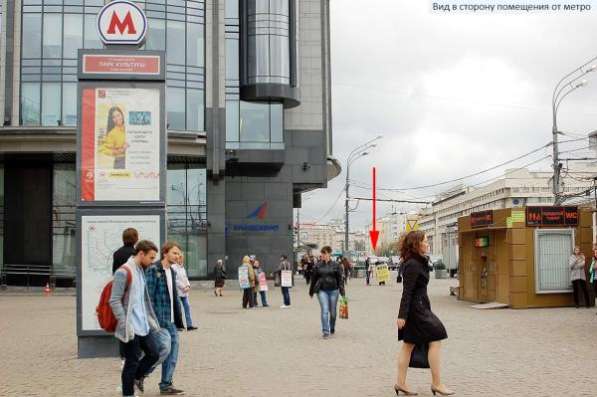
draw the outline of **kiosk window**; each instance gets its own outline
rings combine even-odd
[[[536,229],[535,234],[535,284],[537,293],[558,293],[570,291],[570,274],[568,266],[568,261],[573,249],[574,241],[574,229]]]

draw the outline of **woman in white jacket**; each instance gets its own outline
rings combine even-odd
[[[189,297],[190,285],[184,265],[184,256],[185,255],[181,254],[180,259],[180,264],[176,264],[171,267],[176,271],[176,283],[178,295],[180,297],[181,303],[184,309],[185,317],[186,330],[189,331],[195,330],[198,328],[193,325],[189,301]]]

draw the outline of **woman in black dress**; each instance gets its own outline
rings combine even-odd
[[[425,234],[420,231],[412,231],[401,238],[400,245],[400,251],[403,262],[402,266],[403,278],[403,290],[397,322],[398,332],[398,339],[404,341],[398,357],[398,368],[397,383],[394,387],[396,394],[417,395],[406,385],[406,377],[411,355],[416,345],[428,345],[428,359],[431,370],[432,378],[431,390],[433,394],[450,395],[455,394],[440,382],[440,360],[441,340],[446,339],[447,335],[445,328],[437,316],[432,313],[429,298],[427,292],[427,285],[429,281],[429,271],[427,255],[429,247]]]

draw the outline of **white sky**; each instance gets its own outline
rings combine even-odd
[[[521,155],[551,141],[551,97],[554,86],[564,75],[597,55],[597,3],[589,13],[484,15],[431,13],[430,0],[331,0],[332,47],[332,79],[334,155],[345,166],[346,157],[353,148],[380,134],[385,136],[371,155],[360,159],[351,167],[351,179],[363,184],[371,184],[371,166],[377,166],[378,187],[406,187],[430,184],[467,175]],[[559,129],[571,135],[561,139],[572,139],[597,129],[597,72],[587,75],[588,85],[567,97],[558,114]],[[300,222],[317,221],[324,223],[335,218],[343,218],[344,194],[324,218],[343,188],[346,176],[344,171],[326,188],[304,195]],[[357,211],[351,214],[351,224],[356,227],[365,226],[371,219],[371,202],[361,202]],[[399,204],[378,204],[378,214],[415,208]],[[550,148],[506,167],[519,167],[551,153]],[[465,182],[477,183],[503,174],[504,168]],[[371,196],[371,189],[351,188],[351,196]],[[386,198],[409,198],[404,194],[379,191],[378,196]],[[442,189],[409,192],[410,197],[428,196]],[[587,146],[585,141],[563,145],[562,150]],[[532,166],[549,170],[549,159]]]

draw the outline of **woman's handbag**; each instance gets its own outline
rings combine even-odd
[[[411,354],[410,360],[409,367],[414,368],[430,368],[428,360],[428,354],[429,344],[419,344],[421,345],[416,345]]]
[[[339,315],[341,319],[348,319],[349,315],[348,308],[348,301],[346,297],[342,296],[341,296],[339,301],[340,305],[339,310]]]

